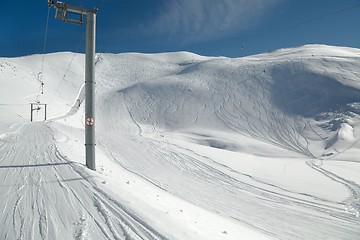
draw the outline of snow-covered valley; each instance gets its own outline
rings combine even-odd
[[[96,54],[96,102],[97,172],[91,171],[84,166],[84,54],[57,53],[16,58],[0,58],[0,143],[1,215],[0,239],[286,239],[358,239],[360,235],[360,141],[360,49],[317,45],[307,45],[297,48],[280,50],[243,58],[205,57],[186,52],[153,54],[128,53],[124,54]],[[47,104],[47,121],[43,121],[45,112],[43,105],[33,112],[35,121],[30,124],[30,103]]]

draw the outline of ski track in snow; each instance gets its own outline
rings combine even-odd
[[[226,167],[216,164],[209,158],[195,154],[191,150],[163,142],[157,142],[151,139],[136,139],[116,140],[119,145],[125,144],[130,147],[121,150],[110,141],[102,144],[111,152],[114,160],[124,168],[139,175],[164,190],[196,205],[248,225],[279,239],[355,239],[360,233],[358,226],[359,218],[355,215],[345,210],[345,204],[341,202],[333,202],[303,193],[289,191],[242,174]],[[359,198],[354,194],[353,201]],[[177,180],[186,179],[185,183]],[[142,145],[141,149],[135,145]]]
[[[24,125],[21,130],[0,140],[0,161],[1,195],[0,206],[2,210],[1,217],[0,239],[155,239],[165,239],[165,237],[158,233],[144,222],[131,211],[97,187],[83,170],[83,166],[69,161],[57,151],[52,131],[44,122]]]
[[[341,184],[347,187],[348,188],[351,195],[345,203],[345,210],[351,213],[358,218],[359,218],[360,214],[360,185],[352,181],[346,179],[340,176],[321,167],[321,164],[316,164],[316,160],[312,159],[308,161],[307,160],[307,165],[326,176],[332,180]]]
[[[218,165],[210,158],[196,154],[190,150],[161,140],[155,141],[150,135],[168,127],[178,129],[193,129],[206,126],[204,119],[200,119],[202,114],[216,123],[215,127],[222,125],[234,132],[315,159],[318,153],[314,153],[309,148],[309,136],[304,133],[304,128],[310,128],[313,135],[324,141],[321,136],[302,115],[308,114],[297,101],[306,100],[304,104],[309,104],[308,109],[314,109],[331,98],[318,84],[314,86],[320,93],[318,98],[311,102],[312,92],[305,92],[315,84],[307,79],[317,78],[323,82],[323,77],[308,75],[304,76],[300,98],[284,98],[286,111],[297,111],[301,114],[287,114],[283,109],[274,108],[272,91],[281,96],[281,91],[295,91],[298,78],[305,72],[308,66],[303,60],[282,60],[283,71],[295,80],[290,79],[280,91],[274,90],[271,77],[280,77],[269,75],[268,71],[276,73],[277,69],[269,69],[257,59],[235,67],[231,66],[231,60],[219,59],[186,65],[177,75],[177,79],[170,78],[163,82],[151,84],[151,78],[134,84],[123,82],[124,87],[114,93],[113,89],[107,92],[103,106],[108,102],[121,102],[129,115],[128,126],[135,125],[133,129],[134,136],[126,138],[119,134],[110,138],[104,136],[100,145],[108,151],[110,156],[122,167],[146,179],[162,189],[203,208],[247,224],[279,239],[355,239],[360,235],[358,214],[358,185],[314,165],[312,160],[303,163],[309,167],[349,189],[351,196],[347,202],[338,202],[326,200],[306,193],[290,191],[243,174],[223,166]],[[222,72],[216,70],[217,64],[229,67]],[[112,110],[99,110],[105,113]],[[190,78],[192,83],[186,83]],[[178,123],[179,118],[184,122]],[[178,179],[187,179],[184,182]],[[291,106],[298,107],[293,110]],[[346,210],[351,206],[351,211]]]

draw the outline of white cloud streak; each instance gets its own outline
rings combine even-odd
[[[164,0],[163,7],[158,15],[147,29],[152,33],[164,35],[181,37],[185,42],[197,42],[199,41],[220,38],[224,36],[229,36],[253,26],[263,15],[267,11],[283,0]]]

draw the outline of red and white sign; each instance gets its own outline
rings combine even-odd
[[[89,126],[93,126],[94,124],[94,119],[92,117],[88,117],[87,119],[86,117],[86,125]]]

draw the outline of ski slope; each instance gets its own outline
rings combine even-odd
[[[83,87],[84,59],[83,54],[63,53],[46,54],[43,70],[40,74],[43,55],[0,59],[0,74],[3,87],[0,91],[0,176],[3,180],[1,200],[2,209],[0,233],[1,239],[357,239],[360,234],[360,164],[357,158],[359,153],[360,75],[360,49],[319,45],[307,45],[298,48],[284,49],[244,58],[206,57],[186,52],[153,54],[128,53],[124,54],[98,54],[96,61],[96,92],[97,172],[90,171],[84,167],[84,91]],[[48,103],[47,122],[43,122],[44,108],[34,111],[35,122],[30,124],[30,102]]]
[[[90,176],[81,170],[82,166],[69,160],[58,151],[50,128],[43,124],[34,123],[30,125],[26,125],[19,129],[17,133],[12,134],[1,141],[1,174],[3,191],[2,195],[15,201],[1,201],[2,217],[2,239],[88,239],[88,237],[99,239],[107,238],[112,239],[165,239],[162,235],[152,229],[145,223],[141,223],[136,216],[124,206],[103,191],[92,181]]]

